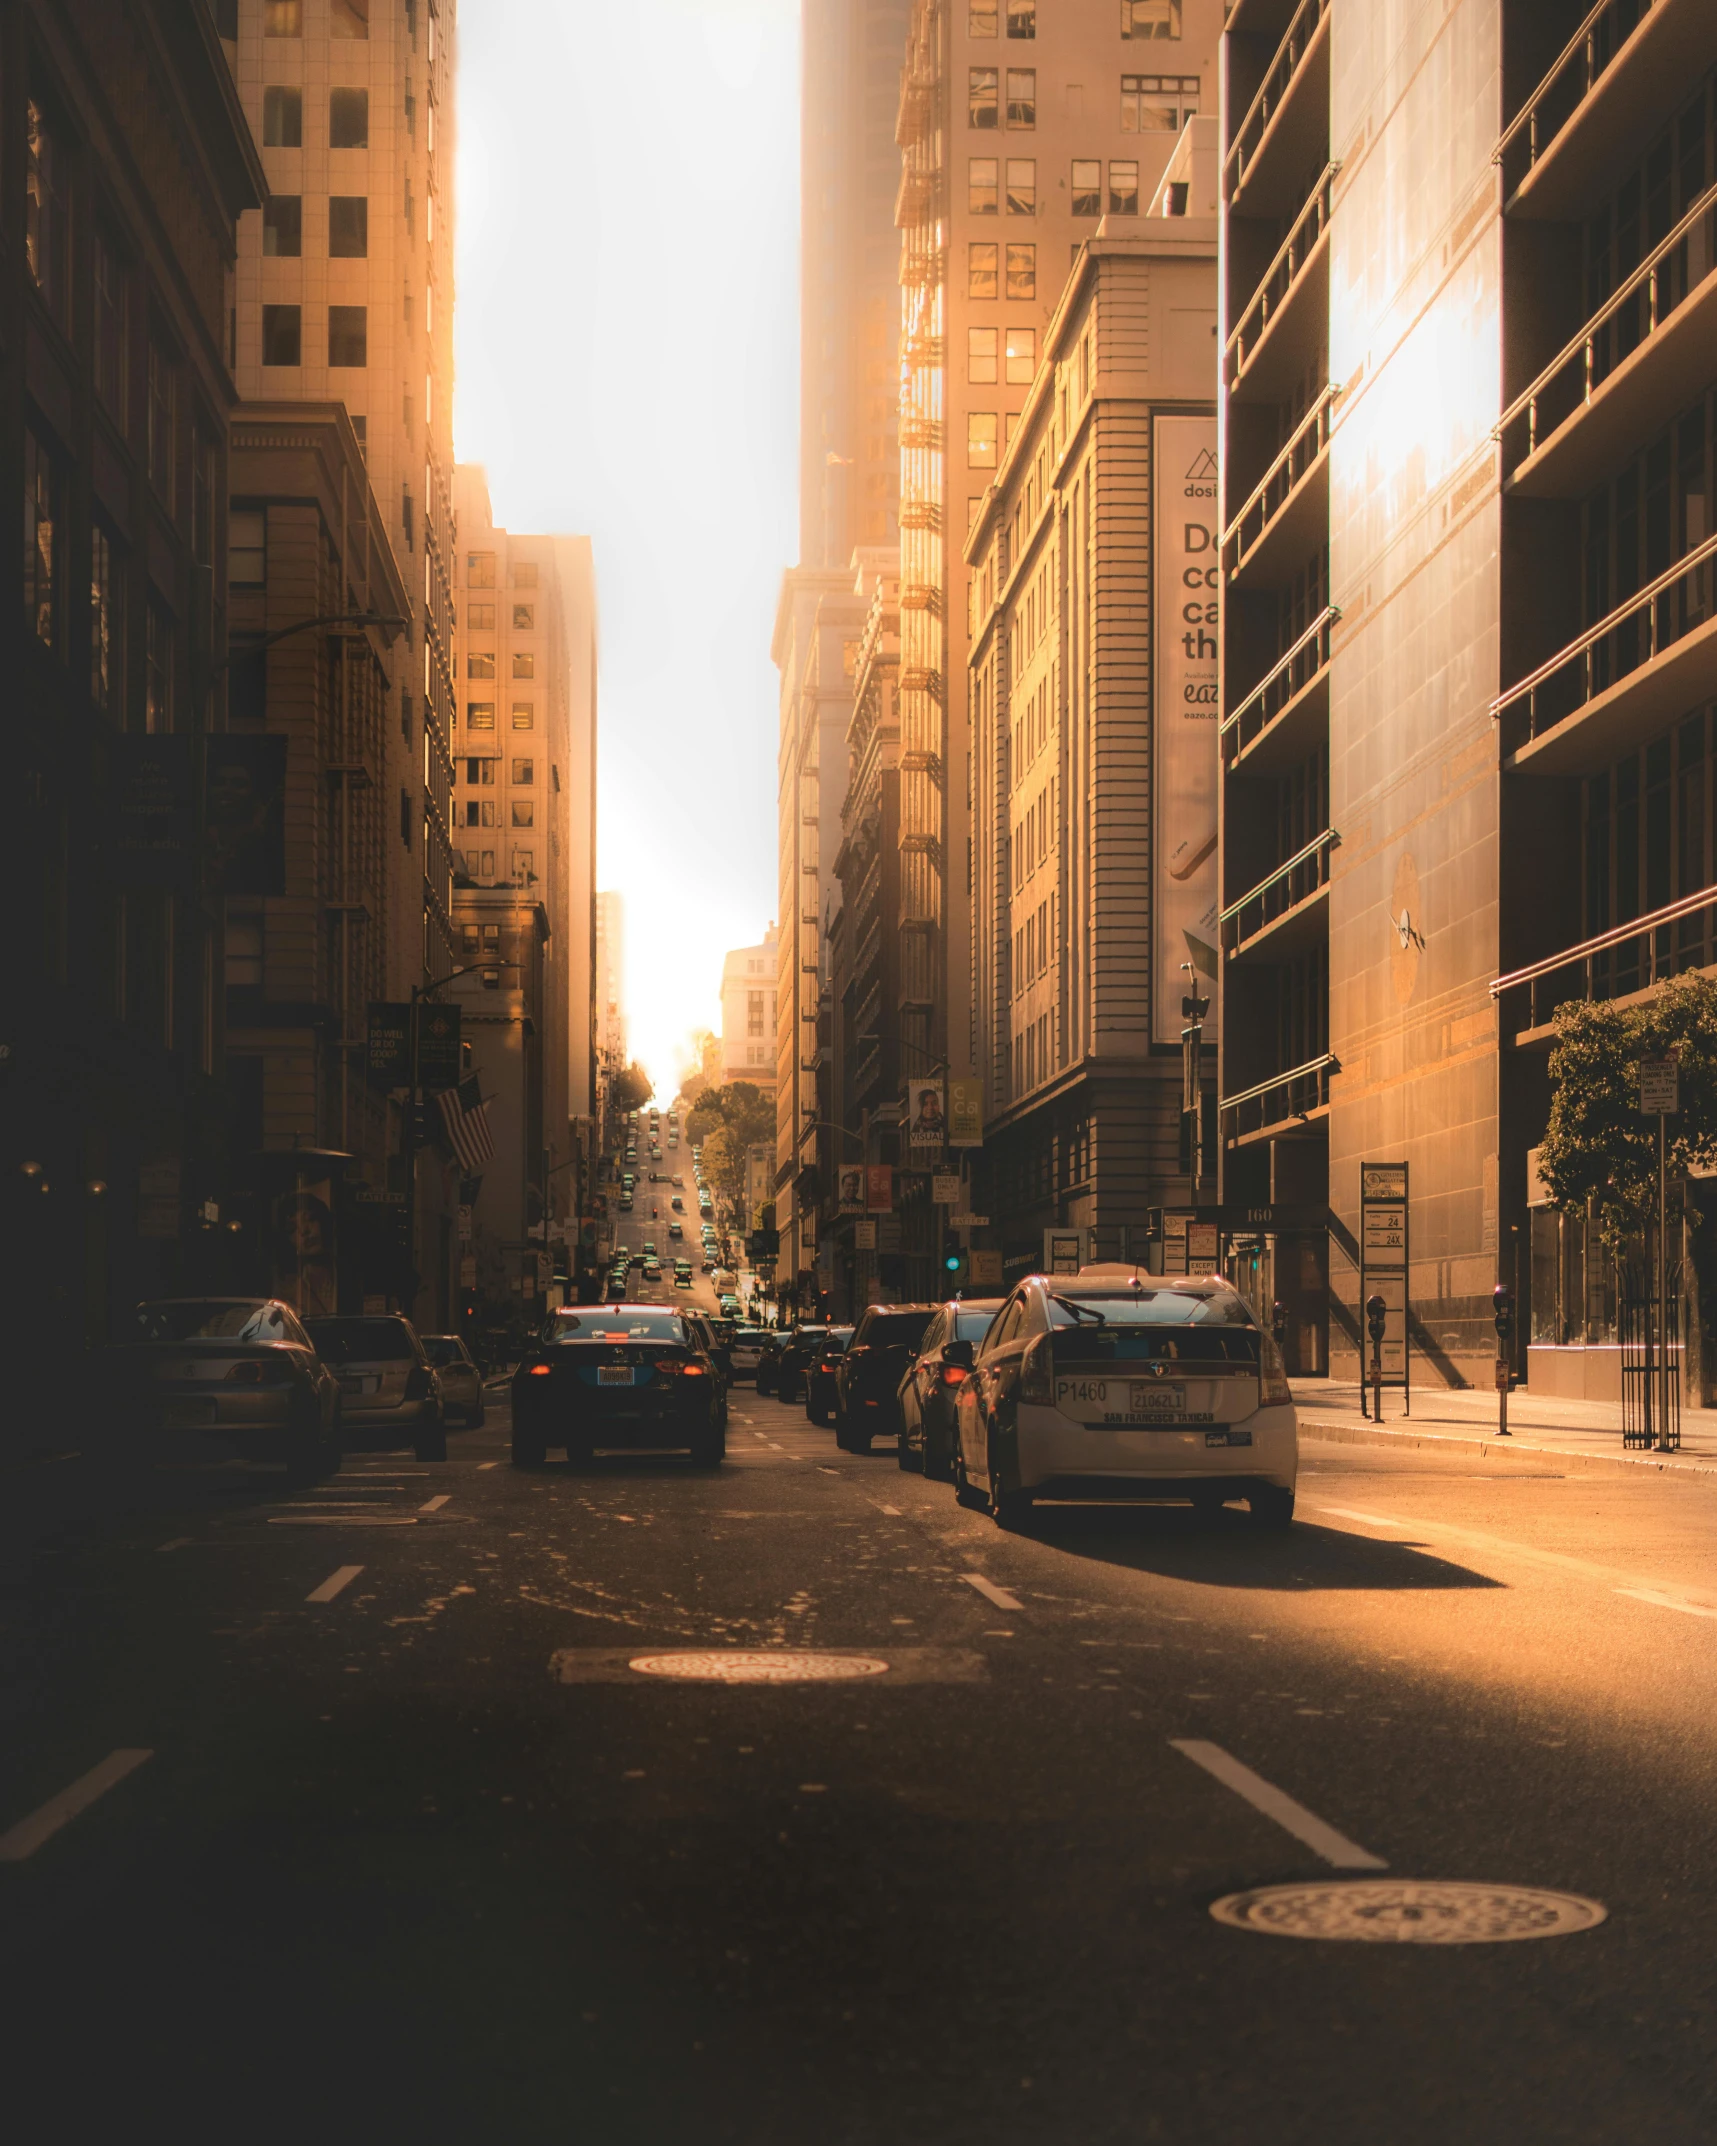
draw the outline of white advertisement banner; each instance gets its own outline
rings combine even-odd
[[[1210,985],[1217,973],[1219,728],[1218,671],[1220,561],[1215,418],[1159,415],[1153,423],[1154,578],[1153,833],[1153,1041],[1178,1044],[1185,1023],[1180,1004],[1192,981],[1213,1002],[1203,1030],[1206,1044],[1216,1041],[1216,1009]],[[1180,964],[1193,961],[1197,978],[1189,979]]]

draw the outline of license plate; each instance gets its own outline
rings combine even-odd
[[[1070,1413],[1107,1425],[1145,1424],[1179,1422],[1187,1418],[1187,1389],[1185,1383],[1095,1378],[1072,1378],[1057,1381],[1057,1405]]]
[[[1128,1382],[1128,1412],[1132,1417],[1183,1416],[1187,1408],[1187,1389],[1183,1383],[1132,1380]]]
[[[215,1420],[216,1404],[212,1397],[169,1400],[164,1407],[164,1420],[168,1428],[187,1428],[208,1424]]]
[[[598,1386],[609,1386],[630,1387],[633,1383],[633,1370],[627,1366],[598,1366],[597,1380]]]
[[[374,1393],[379,1387],[379,1376],[349,1376],[340,1378],[341,1393],[354,1396],[362,1396]]]

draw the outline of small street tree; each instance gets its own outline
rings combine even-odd
[[[640,1064],[634,1062],[615,1076],[610,1092],[613,1106],[620,1114],[643,1108],[653,1094],[653,1083],[649,1074]]]

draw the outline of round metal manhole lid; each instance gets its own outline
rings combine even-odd
[[[1589,1898],[1538,1888],[1445,1881],[1371,1880],[1270,1886],[1227,1896],[1211,1905],[1212,1917],[1229,1926],[1282,1937],[1375,1943],[1447,1945],[1508,1942],[1568,1935],[1595,1927],[1607,1918],[1605,1906]]]
[[[728,1649],[677,1652],[633,1657],[628,1667],[641,1674],[680,1680],[728,1684],[775,1684],[847,1681],[885,1674],[889,1665],[884,1660],[860,1656],[785,1650],[750,1650]]]

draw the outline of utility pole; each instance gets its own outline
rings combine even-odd
[[[1179,966],[1188,979],[1188,989],[1182,1000],[1182,1013],[1188,1025],[1183,1030],[1182,1160],[1192,1185],[1193,1203],[1197,1207],[1199,1185],[1206,1173],[1203,1144],[1202,1075],[1202,1026],[1210,1008],[1210,999],[1199,995],[1196,966],[1188,959]]]

